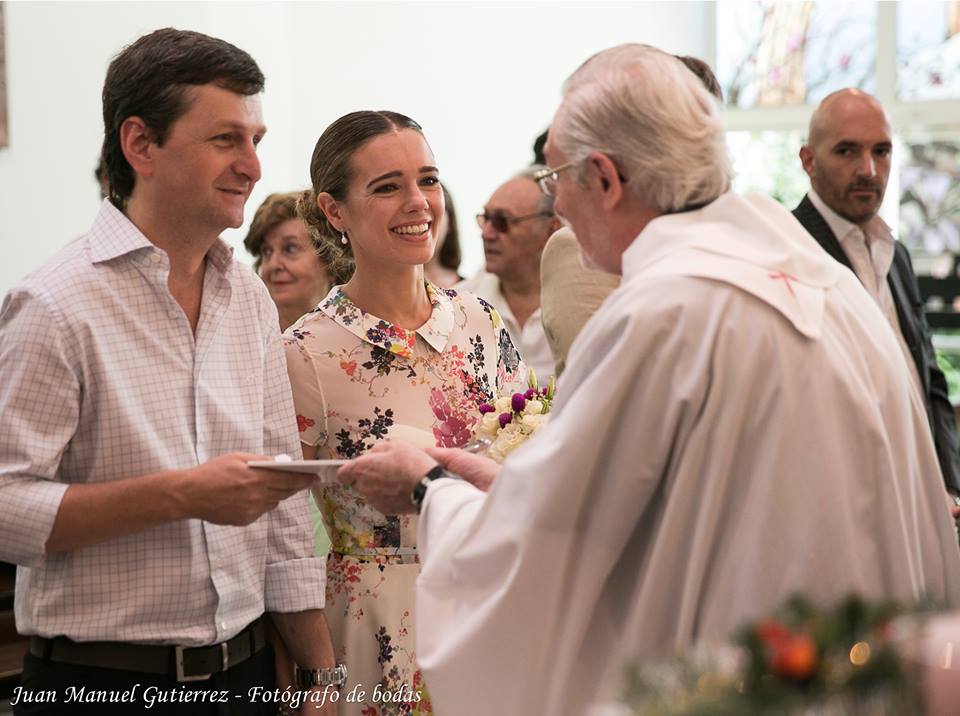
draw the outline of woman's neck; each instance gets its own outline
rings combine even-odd
[[[377,271],[358,265],[353,276],[343,287],[343,291],[354,304],[363,311],[408,330],[415,330],[421,326],[430,318],[432,307],[424,283],[422,266],[410,266],[398,267],[394,264],[389,270]]]

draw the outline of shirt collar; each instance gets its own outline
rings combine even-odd
[[[147,249],[160,252],[166,261],[166,253],[157,247],[108,199],[104,199],[97,216],[88,234],[91,259],[93,263],[105,262],[138,251]],[[209,264],[222,274],[227,274],[232,264],[233,248],[219,237],[207,253]]]
[[[335,286],[317,308],[333,321],[357,337],[366,342],[407,359],[412,358],[417,334],[436,351],[441,352],[445,347],[455,325],[454,310],[450,294],[425,280],[426,291],[432,307],[431,315],[425,323],[415,330],[408,330],[365,312],[355,305],[343,291],[341,286]]]

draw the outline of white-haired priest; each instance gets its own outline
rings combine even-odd
[[[650,47],[628,44],[594,55],[569,78],[545,148],[550,167],[542,183],[593,263],[624,278],[573,343],[549,424],[498,466],[456,451],[425,452],[390,443],[341,468],[340,479],[354,485],[386,514],[421,509],[418,542],[424,561],[418,584],[418,657],[438,714],[583,714],[597,701],[615,696],[625,660],[663,657],[698,640],[725,640],[741,622],[769,612],[794,592],[826,604],[853,592],[871,598],[911,601],[927,597],[949,606],[960,602],[960,556],[924,409],[890,325],[853,274],[826,255],[790,213],[768,197],[734,195],[720,109],[698,79],[675,58]]]

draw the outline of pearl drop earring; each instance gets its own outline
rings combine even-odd
[[[348,244],[348,240],[347,236],[345,232],[341,232],[341,240],[340,240],[342,245],[346,245]]]

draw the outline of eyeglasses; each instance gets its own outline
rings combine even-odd
[[[491,212],[484,212],[476,215],[476,219],[478,226],[481,230],[485,229],[487,223],[489,222],[496,231],[502,233],[507,233],[512,225],[535,218],[544,218],[553,216],[552,212],[543,211],[519,217],[510,216],[500,209],[496,209]]]
[[[554,197],[556,192],[556,187],[559,173],[564,170],[575,166],[576,162],[569,162],[555,168],[546,168],[534,174],[534,179],[543,194],[550,197]]]
[[[560,172],[576,165],[576,162],[569,162],[555,168],[546,168],[534,174],[533,177],[542,193],[550,197],[555,197],[558,178]],[[617,173],[621,183],[627,184],[628,180],[618,168]]]

